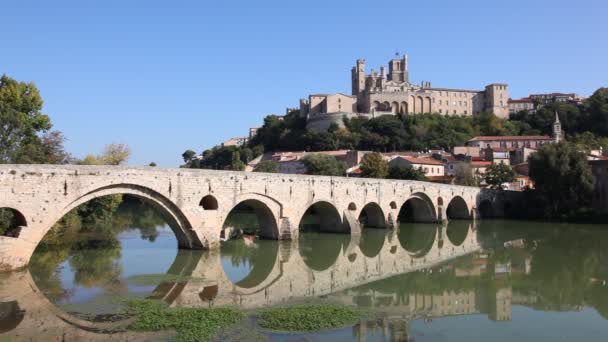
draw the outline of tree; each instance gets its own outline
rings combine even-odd
[[[152,162],[148,165],[151,167],[155,167],[158,165],[154,162]]]
[[[473,174],[472,170],[468,163],[461,163],[456,166],[454,183],[458,185],[471,186],[478,186],[479,184],[478,180]]]
[[[256,172],[277,173],[279,170],[279,165],[276,161],[270,160],[266,160],[259,163],[258,163],[254,170],[254,172]]]
[[[372,152],[374,153],[369,153],[364,156],[360,164],[360,168],[362,172],[363,177],[372,178],[386,178],[388,174],[388,163],[383,157],[380,153]]]
[[[307,154],[302,160],[307,170],[307,174],[314,175],[339,176],[344,176],[346,168],[344,164],[340,162],[334,157],[329,155],[319,154]]]
[[[103,152],[98,158],[105,165],[120,165],[127,162],[131,154],[131,149],[127,145],[120,143],[113,143],[105,146]]]
[[[535,190],[540,196],[548,210],[547,216],[556,217],[560,214],[579,208],[584,207],[590,204],[594,187],[594,178],[584,152],[580,151],[574,144],[566,142],[544,145],[535,154],[531,155],[529,160],[530,176],[535,185]]]
[[[427,178],[422,170],[413,168],[411,167],[398,166],[394,167],[390,167],[387,178],[392,179],[411,180],[426,181]]]
[[[504,183],[508,183],[512,182],[515,178],[515,174],[509,165],[501,163],[499,164],[493,164],[486,169],[485,176],[485,180],[488,185],[495,188],[502,189],[501,186]]]
[[[52,125],[49,117],[42,113],[43,101],[38,89],[33,83],[19,82],[3,74],[0,78],[0,163],[60,163],[66,161],[67,155],[63,149],[64,138],[62,134],[52,130]]]
[[[231,170],[238,171],[242,171],[244,170],[246,166],[243,162],[240,157],[240,153],[237,149],[232,155]]]
[[[192,150],[188,149],[182,155],[184,162],[187,164],[191,162],[194,156],[196,156],[196,152]]]

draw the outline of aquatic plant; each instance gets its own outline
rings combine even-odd
[[[317,331],[337,328],[353,324],[362,317],[362,313],[358,310],[347,306],[330,304],[330,305],[309,304],[289,307],[274,308],[261,311],[258,317],[258,324],[263,328],[277,331],[298,332]]]
[[[211,308],[207,309],[193,308],[178,308],[172,309],[167,307],[164,303],[154,300],[134,300],[128,302],[128,312],[136,315],[135,319],[127,328],[138,331],[151,331],[174,330],[178,333],[177,341],[194,341],[209,340],[218,334],[221,330],[229,327],[243,320],[246,315],[234,309],[226,308]]]

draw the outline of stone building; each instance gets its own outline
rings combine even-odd
[[[358,116],[371,117],[382,115],[429,113],[438,113],[446,115],[474,115],[483,111],[489,111],[504,119],[509,116],[508,98],[509,100],[508,85],[501,83],[488,84],[483,90],[473,90],[442,88],[433,88],[430,82],[422,82],[419,86],[409,82],[408,55],[401,57],[397,55],[388,62],[388,69],[383,65],[379,72],[372,70],[368,75],[364,59],[358,59],[351,72],[352,90],[352,95],[338,94],[313,94],[307,99],[300,100],[300,114],[308,118],[309,128],[317,130],[327,129],[333,121],[341,126],[343,117],[353,117]]]

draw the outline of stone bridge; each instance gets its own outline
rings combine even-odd
[[[436,266],[462,256],[481,250],[475,223],[471,221],[455,221],[446,225],[419,224],[412,228],[429,237],[420,246],[413,248],[393,230],[381,234],[377,248],[372,248],[361,239],[365,237],[344,235],[343,244],[336,250],[335,258],[325,265],[315,264],[311,257],[315,254],[305,252],[311,246],[300,240],[288,241],[273,245],[278,247],[268,260],[255,265],[248,276],[235,284],[227,278],[223,268],[220,253],[212,251],[181,250],[167,273],[176,276],[178,280],[158,284],[153,296],[166,302],[172,307],[195,307],[234,306],[246,309],[256,309],[284,303],[331,295],[337,301],[342,301],[344,291],[390,277]],[[149,336],[119,330],[126,324],[119,321],[104,323],[87,321],[67,313],[48,300],[36,285],[27,269],[9,274],[0,281],[0,307],[6,315],[0,318],[0,336],[26,340],[38,331],[43,331],[46,336],[63,337],[68,340],[104,340],[104,338],[138,340],[146,340]],[[428,315],[428,305],[419,306],[420,300],[409,303],[405,312],[404,303],[396,302],[390,307],[382,307],[382,313],[402,309],[400,317],[409,320]],[[457,314],[443,310],[443,315]]]
[[[365,216],[366,226],[395,227],[401,209],[405,209],[413,222],[444,222],[451,218],[475,218],[479,212],[500,215],[515,202],[510,198],[516,196],[513,192],[483,190],[478,188],[412,181],[240,172],[142,167],[52,165],[0,165],[0,208],[12,209],[18,219],[19,233],[12,237],[0,236],[0,270],[12,270],[27,265],[34,250],[49,229],[69,211],[94,198],[115,194],[128,194],[145,200],[164,213],[177,237],[179,247],[185,249],[215,249],[219,244],[222,226],[231,210],[241,203],[254,209],[261,227],[260,236],[267,239],[297,239],[302,216],[310,209],[314,209],[322,231],[359,234],[361,230],[360,217]]]

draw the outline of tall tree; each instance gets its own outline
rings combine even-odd
[[[465,163],[461,163],[457,165],[455,172],[455,176],[454,183],[458,185],[471,186],[478,186],[479,182],[473,174],[471,167]]]
[[[529,160],[530,176],[535,185],[535,190],[544,201],[548,211],[546,216],[556,217],[561,213],[565,213],[572,210],[589,205],[591,201],[595,181],[585,154],[578,149],[576,145],[566,142],[562,142],[558,144],[550,144],[542,146],[537,153],[531,155]]]
[[[388,174],[388,163],[383,157],[380,153],[372,152],[374,153],[369,153],[364,156],[360,164],[360,168],[364,177],[371,178],[386,178]]]
[[[515,174],[511,167],[506,164],[501,163],[499,164],[493,164],[486,169],[485,176],[485,180],[487,184],[494,188],[501,189],[501,185],[504,183],[508,183],[512,182],[515,178]]]
[[[61,133],[51,131],[52,125],[49,117],[42,113],[43,101],[38,89],[33,83],[20,82],[4,75],[0,79],[0,163],[60,163],[66,159],[67,155],[63,149],[64,138]]]
[[[340,162],[334,157],[329,155],[319,154],[307,154],[302,160],[307,170],[307,174],[315,175],[338,176],[344,176],[346,168],[344,164]]]
[[[108,165],[119,165],[123,164],[127,162],[131,154],[131,150],[129,146],[125,144],[119,143],[113,143],[105,146],[103,151],[99,159],[103,161],[103,164]]]

